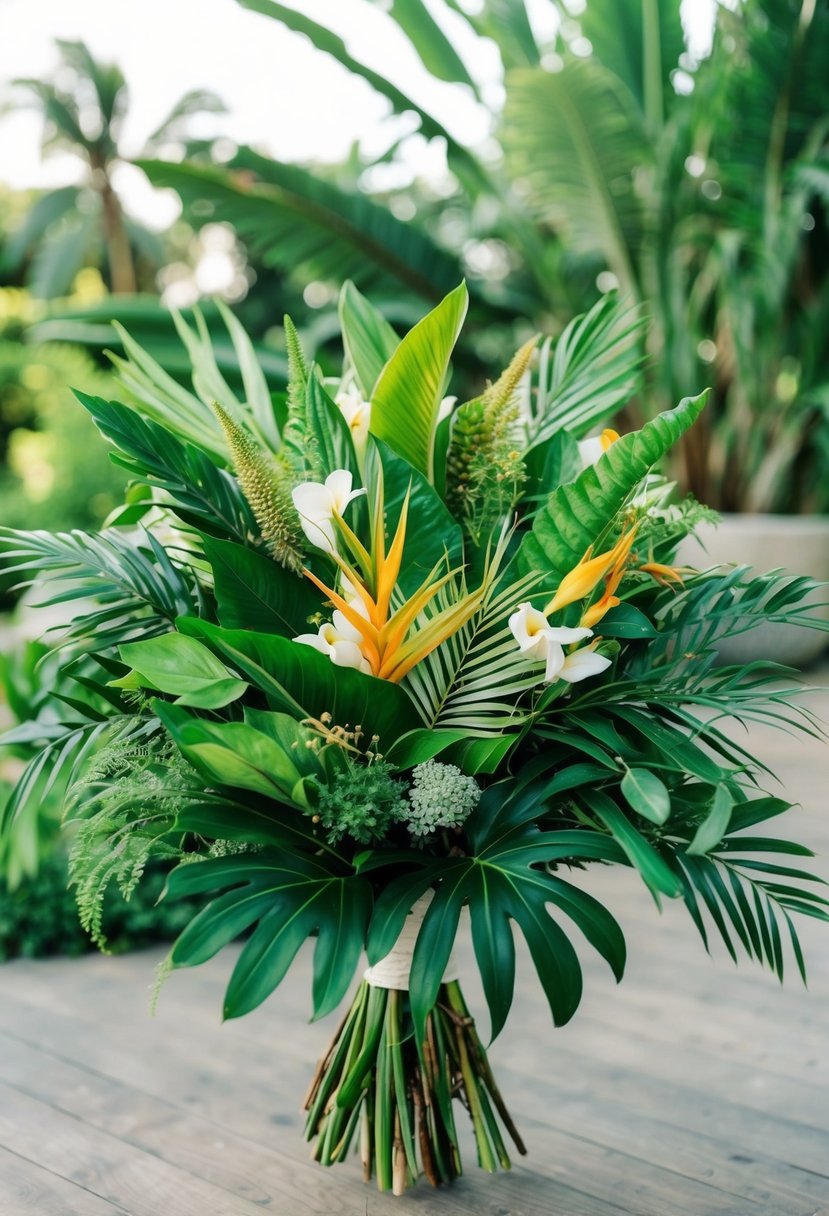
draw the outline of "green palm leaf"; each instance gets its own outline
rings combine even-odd
[[[503,139],[512,174],[526,182],[537,212],[557,227],[562,225],[573,248],[580,253],[603,255],[618,278],[623,291],[638,299],[640,292],[636,252],[642,237],[643,207],[634,188],[633,172],[651,161],[651,152],[643,132],[641,120],[626,88],[598,62],[591,60],[569,60],[560,72],[518,71],[508,76]]]
[[[268,266],[336,282],[349,277],[359,285],[402,285],[427,299],[439,299],[460,277],[457,260],[437,246],[420,227],[398,220],[386,208],[364,196],[343,189],[302,167],[272,161],[243,147],[227,168],[151,161],[138,161],[155,186],[175,189],[186,203],[211,204],[210,221],[222,220],[232,224],[255,256],[261,256]]]

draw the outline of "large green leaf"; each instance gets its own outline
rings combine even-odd
[[[265,694],[272,706],[300,719],[311,717],[318,719],[322,713],[329,712],[337,725],[361,725],[366,736],[379,735],[383,752],[402,734],[420,724],[414,705],[400,686],[333,663],[313,648],[282,637],[239,630],[224,629],[195,618],[178,621],[179,629],[204,641]]]
[[[399,338],[380,312],[361,294],[352,282],[346,281],[343,285],[339,300],[339,314],[344,347],[355,373],[359,387],[365,399],[370,399],[381,372],[399,344]]]
[[[369,930],[367,949],[370,962],[383,957],[397,938],[412,904],[430,885],[436,888],[414,950],[410,989],[416,1028],[421,1035],[428,1011],[434,1003],[453,944],[462,907],[469,904],[474,949],[490,1011],[493,1037],[502,1029],[513,997],[514,951],[511,922],[515,921],[523,933],[557,1025],[570,1020],[580,1001],[582,988],[581,968],[570,939],[548,910],[551,906],[571,919],[621,979],[625,961],[625,941],[613,917],[598,901],[546,869],[550,862],[598,857],[618,861],[618,850],[613,841],[591,832],[541,832],[531,824],[511,826],[505,821],[503,793],[494,792],[492,798],[485,795],[467,826],[474,853],[457,861],[443,860],[392,881],[380,895]]]
[[[371,433],[387,443],[430,481],[434,481],[434,439],[438,412],[446,387],[450,358],[466,314],[468,299],[467,287],[462,283],[445,297],[443,301],[406,335],[382,372],[372,398]]]
[[[649,422],[639,431],[627,434],[612,444],[595,465],[589,467],[573,482],[560,487],[550,495],[546,505],[536,515],[531,533],[524,537],[520,550],[520,556],[525,568],[546,572],[557,583],[581,561],[588,549],[598,541],[647,472],[679,439],[698,417],[707,400],[707,391],[694,398],[684,398],[674,410],[665,412]]]
[[[293,718],[285,714],[278,715],[279,720],[269,731],[259,730],[248,722],[216,722],[194,716],[182,708],[155,700],[154,709],[184,757],[212,786],[248,790],[275,800],[306,806],[303,780],[314,767],[320,771],[304,744],[307,738]]]
[[[177,696],[177,704],[212,709],[221,708],[238,699],[249,688],[245,682],[234,678],[223,663],[205,646],[194,639],[178,633],[168,633],[155,638],[128,643],[119,648],[121,658],[141,679],[141,686]],[[125,682],[133,677],[127,676]]]
[[[263,553],[232,542],[206,537],[204,541],[204,553],[212,568],[219,621],[226,629],[244,629],[264,633],[276,633],[290,638],[309,629],[309,618],[319,611],[319,594],[309,582],[286,570]]]
[[[192,966],[208,960],[242,932],[256,926],[240,953],[225,994],[224,1017],[238,1017],[259,1006],[281,982],[301,945],[309,936],[316,935],[313,987],[314,1017],[321,1017],[332,1011],[343,998],[352,979],[362,949],[372,901],[371,887],[365,879],[333,872],[319,859],[302,858],[283,851],[268,850],[255,854],[244,854],[180,866],[169,876],[167,894],[178,898],[213,893],[212,902],[190,922],[173,947],[172,960],[175,967]]]

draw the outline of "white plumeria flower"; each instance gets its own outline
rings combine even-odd
[[[335,610],[331,622],[322,625],[317,634],[304,634],[293,638],[295,642],[311,646],[323,654],[327,655],[335,665],[355,668],[367,674],[371,674],[371,669],[360,648],[361,634],[347,619],[340,610]],[[355,603],[351,606],[360,611],[362,606]]]
[[[578,448],[583,470],[596,464],[601,457],[619,437],[618,432],[607,427],[598,435],[578,442]]]
[[[336,553],[334,525],[334,515],[342,516],[351,501],[366,493],[365,489],[352,490],[352,473],[347,470],[334,470],[323,483],[313,482],[300,483],[292,492],[292,499],[299,515],[302,528],[311,544],[329,554]]]
[[[545,662],[545,683],[560,678],[573,682],[599,672],[609,665],[608,661],[587,648],[565,655],[564,647],[592,636],[592,630],[585,627],[552,627],[542,612],[528,602],[520,605],[517,611],[509,617],[509,626],[518,643],[520,652],[528,658]],[[585,661],[589,658],[597,660],[598,666]]]
[[[334,399],[349,427],[356,452],[361,453],[365,449],[369,430],[371,411],[371,403],[363,398],[356,384],[351,384],[346,388],[339,390]]]
[[[584,647],[566,656],[557,677],[570,683],[578,682],[586,678],[599,674],[611,665],[611,661],[606,657],[598,654],[590,647]]]

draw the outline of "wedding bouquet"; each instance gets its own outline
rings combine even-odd
[[[202,906],[173,946],[168,968],[198,965],[241,936],[224,1001],[224,1016],[237,1018],[261,1004],[283,979],[305,939],[313,936],[313,1016],[325,1017],[345,1001],[365,952],[369,965],[309,1089],[307,1131],[320,1163],[342,1162],[356,1145],[366,1177],[399,1194],[422,1173],[436,1186],[461,1173],[455,1108],[468,1110],[482,1167],[510,1166],[503,1128],[523,1152],[460,987],[451,951],[465,909],[494,1037],[504,1028],[514,991],[515,931],[522,933],[557,1025],[574,1016],[583,988],[572,925],[622,978],[626,942],[611,912],[579,883],[586,866],[631,865],[656,899],[682,899],[701,934],[766,963],[782,978],[786,950],[804,970],[792,913],[829,919],[814,876],[791,863],[809,849],[751,831],[790,805],[762,791],[766,767],[720,729],[723,717],[812,726],[773,665],[716,666],[716,639],[774,620],[827,628],[804,608],[810,580],[729,568],[697,573],[671,565],[677,543],[707,511],[692,501],[675,502],[656,465],[703,411],[704,393],[622,435],[599,426],[624,405],[637,385],[641,323],[609,296],[553,343],[528,340],[502,374],[463,405],[445,395],[468,296],[460,285],[402,339],[350,283],[340,297],[345,364],[336,381],[309,365],[287,318],[288,393],[272,393],[240,324],[225,310],[244,389],[235,393],[218,371],[205,326],[177,323],[193,364],[193,391],[173,380],[125,333],[118,368],[124,403],[77,394],[133,479],[126,504],[100,535],[2,532],[3,565],[74,609],[59,638],[65,671],[78,685],[61,722],[32,723],[26,737],[42,744],[8,804],[4,831],[24,830],[46,789],[62,781],[72,842],[72,875],[84,924],[103,946],[99,908],[108,882],[130,893],[153,856],[171,863],[165,898],[200,897]]]

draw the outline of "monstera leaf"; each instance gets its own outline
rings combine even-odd
[[[175,967],[194,966],[207,960],[242,933],[255,926],[240,954],[225,992],[224,1017],[239,1017],[257,1007],[280,984],[305,938],[315,934],[313,993],[314,1018],[323,1017],[337,1006],[350,984],[363,945],[372,902],[371,888],[367,880],[335,872],[321,857],[312,859],[266,848],[262,853],[246,853],[179,866],[168,879],[167,894],[178,898],[211,893],[212,900],[190,923],[173,946],[172,961]]]
[[[523,820],[540,809],[532,798],[503,801],[503,785],[490,787],[466,827],[473,847],[472,855],[431,865],[392,881],[379,898],[369,931],[367,950],[370,963],[384,956],[393,945],[415,900],[431,887],[437,887],[416,943],[411,974],[411,999],[416,1028],[422,1034],[429,1009],[434,1005],[456,934],[462,906],[469,904],[474,949],[490,1013],[493,1038],[502,1030],[512,1001],[515,967],[515,952],[511,921],[515,921],[525,938],[557,1026],[568,1022],[578,1006],[582,992],[581,966],[570,938],[547,908],[566,914],[608,963],[617,979],[621,978],[625,962],[625,942],[616,921],[600,902],[546,868],[548,863],[565,859],[619,861],[622,854],[613,840],[597,832],[579,831],[544,832]]]
[[[550,495],[545,506],[538,512],[531,532],[523,540],[519,554],[526,569],[547,572],[559,581],[583,558],[588,549],[596,543],[650,468],[666,454],[698,417],[705,405],[708,391],[696,397],[683,399],[675,409],[664,412],[649,422],[640,430],[624,436],[611,445],[596,464],[586,469],[575,481],[561,486]]]

